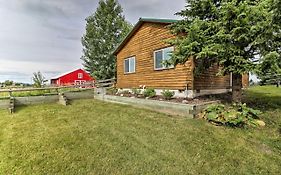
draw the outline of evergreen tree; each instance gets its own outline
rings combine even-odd
[[[267,32],[263,32],[267,35],[271,35],[271,37],[267,37],[265,40],[263,50],[262,50],[266,56],[262,58],[261,59],[260,63],[256,72],[261,81],[262,84],[276,84],[278,87],[281,81],[281,1],[279,0],[269,0],[268,2],[270,10],[271,11],[273,15],[272,20],[268,28]]]
[[[273,16],[269,9],[273,0],[187,0],[187,4],[185,9],[178,13],[184,19],[171,26],[172,32],[178,36],[170,42],[177,48],[173,55],[171,64],[184,64],[190,58],[194,58],[196,65],[196,71],[200,73],[204,69],[208,68],[211,64],[219,64],[221,68],[219,74],[224,75],[232,73],[233,79],[232,96],[233,102],[240,102],[242,94],[242,74],[255,70],[257,63],[257,58],[262,58],[266,57],[271,58],[276,48],[270,48],[266,46],[268,40],[271,40],[272,44],[276,43],[272,38],[271,24]]]
[[[115,57],[112,53],[113,51],[131,29],[131,25],[127,22],[122,14],[123,10],[119,3],[115,0],[100,0],[99,5],[95,13],[90,16],[86,19],[86,34],[82,38],[83,51],[83,55],[81,59],[83,60],[83,65],[90,74],[98,79],[106,79],[115,77],[116,67],[116,62]]]

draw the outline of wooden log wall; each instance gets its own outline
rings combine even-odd
[[[154,70],[154,51],[170,46],[164,41],[173,37],[168,28],[166,28],[167,24],[156,23],[152,23],[146,22],[140,27],[117,55],[117,88],[137,88],[141,85],[145,85],[147,87],[163,89],[173,89],[184,90],[188,85],[188,89],[192,87],[192,65],[190,60],[184,65],[179,65],[172,69],[160,70]],[[124,73],[124,60],[130,56],[135,56],[136,66],[135,73],[127,74]]]

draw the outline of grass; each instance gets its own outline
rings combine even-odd
[[[248,98],[252,98],[260,104],[256,108],[266,109],[261,118],[267,122],[266,128],[235,129],[213,126],[202,120],[194,120],[178,117],[173,117],[147,110],[139,109],[124,105],[105,103],[93,100],[79,100],[66,107],[55,104],[40,105],[17,108],[16,113],[11,116],[5,111],[0,111],[0,174],[126,174],[279,174],[281,170],[281,105],[275,105],[271,100],[277,100],[280,92],[272,87],[255,87],[246,92],[246,96],[250,103],[255,104]],[[261,104],[264,99],[265,103]]]
[[[245,97],[245,102],[250,103],[248,104],[256,108],[261,108],[259,109],[265,110],[280,109],[281,107],[281,88],[277,88],[276,86],[254,86],[245,92],[246,98]]]

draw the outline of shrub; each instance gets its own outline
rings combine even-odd
[[[152,97],[156,96],[156,91],[155,90],[151,88],[148,88],[144,90],[143,95],[146,97],[152,98]]]
[[[234,104],[230,106],[226,106],[221,104],[216,105],[212,105],[205,109],[201,115],[201,117],[214,124],[218,125],[222,125],[234,127],[253,126],[258,126],[263,121],[258,120],[258,116],[262,113],[258,110],[255,110],[246,106],[246,104],[240,104],[242,103],[238,104]]]
[[[175,92],[167,90],[163,90],[161,93],[166,100],[170,100],[175,94]]]
[[[138,95],[141,94],[141,90],[136,88],[134,88],[133,87],[132,92],[134,95]]]

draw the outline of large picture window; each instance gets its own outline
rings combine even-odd
[[[167,66],[166,67],[163,63],[168,60],[171,59],[171,55],[174,50],[174,47],[170,47],[162,49],[161,49],[154,52],[154,69],[156,70],[169,69],[174,67],[173,65]]]
[[[134,73],[135,71],[135,57],[131,57],[124,60],[124,72],[127,73]]]

